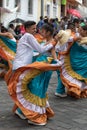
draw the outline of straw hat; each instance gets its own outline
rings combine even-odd
[[[61,46],[65,44],[67,42],[71,35],[71,30],[69,29],[65,30],[60,30],[58,34],[57,35],[59,43]]]

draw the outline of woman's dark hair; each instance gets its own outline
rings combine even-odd
[[[52,36],[54,32],[54,29],[52,24],[51,24],[45,24],[40,28],[46,30],[47,33],[49,31]]]
[[[36,23],[35,21],[27,21],[23,24],[25,29],[32,26],[33,25],[37,24]]]
[[[8,29],[3,26],[2,25],[1,30],[2,34],[4,32],[8,32]]]
[[[78,23],[81,21],[79,19],[75,18],[73,21],[74,25],[76,23]]]
[[[67,29],[71,29],[75,28],[75,24],[73,22],[69,22],[67,28]]]

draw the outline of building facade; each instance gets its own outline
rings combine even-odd
[[[26,21],[28,20],[32,20],[37,21],[38,15],[38,7],[39,3],[38,5],[38,0],[26,0],[26,3],[25,0],[0,0],[1,4],[2,2],[1,7],[2,7],[9,10],[9,12],[10,13],[6,12],[1,11],[0,20],[4,25],[5,26],[7,26],[9,22],[10,22],[15,19],[18,18],[22,19]]]
[[[78,7],[79,12],[80,11],[82,16],[87,18],[87,0],[82,0],[82,5],[81,3]]]
[[[8,26],[9,22],[10,22],[15,19],[18,18],[25,20],[25,21],[29,20],[33,20],[37,22],[39,21],[40,16],[48,16],[50,18],[56,18],[56,17],[60,20],[62,16],[67,16],[67,10],[71,8],[72,8],[76,9],[80,11],[82,16],[85,17],[87,17],[87,0],[25,0],[27,1],[23,0],[0,0],[0,23],[3,23],[4,26]]]
[[[4,26],[8,26],[9,22],[10,22],[15,19],[18,18],[22,19],[26,21],[29,20],[33,20],[37,22],[38,22],[41,15],[44,17],[44,16],[48,16],[50,18],[54,18],[58,17],[60,20],[61,14],[61,0],[25,0],[27,1],[23,0],[0,0],[0,6],[2,9],[0,12],[0,22],[3,23]],[[4,11],[3,12],[3,7],[6,10]]]
[[[59,20],[61,16],[61,0],[43,0],[43,16],[48,16],[50,18],[56,18],[56,16]]]

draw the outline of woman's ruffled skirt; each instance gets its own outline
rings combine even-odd
[[[77,98],[87,98],[87,48],[85,48],[81,46],[78,45],[78,43],[74,43],[70,50],[70,53],[66,54],[68,55],[62,56],[61,55],[62,63],[63,63],[61,67],[61,76],[62,82],[67,89],[69,95],[73,96]]]
[[[14,59],[16,51],[16,45],[17,47],[16,42],[12,41],[12,40],[7,38],[3,36],[0,36],[0,78],[3,78],[7,71],[11,68],[13,59]]]
[[[8,90],[10,95],[14,101],[16,107],[13,108],[14,112],[18,106],[18,108],[20,108],[23,113],[27,118],[28,119],[36,123],[46,123],[48,118],[53,117],[54,115],[54,113],[49,104],[48,99],[47,91],[49,82],[52,72],[51,70],[55,70],[59,68],[58,67],[54,65],[50,64],[45,61],[46,62],[35,62],[30,65],[23,67],[22,67],[11,73],[6,74],[5,79],[7,80]],[[9,79],[8,77],[9,75]]]

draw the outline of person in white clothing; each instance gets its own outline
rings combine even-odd
[[[13,70],[19,69],[18,68],[26,65],[32,63],[33,51],[34,50],[38,51],[40,53],[46,52],[47,51],[51,49],[52,49],[53,46],[55,46],[56,42],[50,43],[49,44],[45,46],[41,46],[37,41],[35,37],[33,36],[36,32],[36,22],[32,21],[28,21],[24,23],[24,25],[26,32],[20,39],[18,43],[16,55],[13,63]]]

